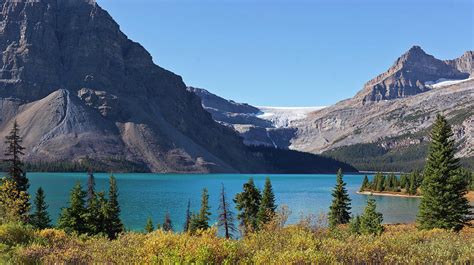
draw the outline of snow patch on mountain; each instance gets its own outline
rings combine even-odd
[[[442,78],[435,81],[431,81],[425,82],[425,85],[433,89],[439,88],[452,85],[461,83],[466,82],[470,80],[474,79],[474,78],[463,79],[461,80],[455,80]]]
[[[310,113],[321,110],[326,107],[277,107],[259,106],[256,108],[260,109],[261,113],[257,114],[256,116],[261,119],[270,121],[276,128],[282,128],[289,127],[291,122],[303,119],[307,117]]]

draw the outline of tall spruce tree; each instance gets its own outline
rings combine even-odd
[[[23,163],[20,157],[24,155],[24,147],[20,144],[22,143],[22,139],[20,135],[20,131],[19,126],[16,120],[15,120],[12,128],[9,135],[6,138],[5,144],[7,145],[7,149],[5,152],[5,157],[4,161],[8,166],[8,175],[16,184],[18,190],[20,191],[27,192],[29,187],[29,182],[23,169]]]
[[[222,185],[220,199],[219,208],[219,212],[218,227],[219,227],[223,230],[225,237],[225,238],[229,239],[233,237],[233,234],[237,231],[234,224],[234,215],[230,208],[225,191],[225,188],[223,184]]]
[[[333,200],[330,207],[329,216],[329,221],[330,227],[334,227],[340,224],[347,224],[350,220],[350,208],[351,210],[350,204],[351,200],[350,199],[347,191],[345,187],[346,183],[343,180],[343,176],[342,169],[339,169],[337,173],[336,185],[332,193]]]
[[[148,217],[144,230],[145,230],[145,233],[150,233],[154,231],[154,227],[153,222],[151,217]]]
[[[271,181],[269,177],[267,177],[265,182],[264,189],[262,193],[259,210],[257,217],[259,226],[260,225],[262,225],[266,224],[273,219],[274,216],[277,208],[277,206],[275,202],[275,197],[272,186]]]
[[[173,231],[173,228],[171,218],[169,213],[166,213],[164,222],[162,226],[162,228],[163,230],[168,232]]]
[[[359,191],[361,192],[369,188],[370,184],[369,180],[368,179],[367,175],[365,175],[361,186]]]
[[[89,207],[90,202],[95,199],[95,178],[92,171],[90,169],[88,173],[87,190],[87,203]]]
[[[193,214],[191,218],[190,230],[193,232],[197,231],[198,229],[205,230],[210,228],[209,223],[211,212],[210,214],[209,197],[208,191],[205,187],[202,192],[201,199],[201,207],[198,213],[199,214]]]
[[[431,142],[424,171],[424,179],[421,187],[423,196],[420,205],[417,220],[419,229],[429,229],[438,228],[458,231],[470,221],[470,206],[468,201],[465,197],[467,190],[466,180],[459,173],[459,161],[455,156],[455,144],[452,130],[446,119],[438,114],[431,133]]]
[[[361,234],[369,234],[380,235],[384,230],[384,228],[382,224],[383,220],[383,215],[380,213],[376,211],[376,203],[375,199],[371,198],[369,198],[367,202],[367,205],[365,209],[364,208],[364,212],[360,217],[360,222],[359,229]]]
[[[59,228],[63,229],[68,233],[75,232],[79,234],[84,234],[88,232],[87,225],[85,218],[86,211],[85,204],[86,192],[83,190],[80,182],[78,182],[71,191],[70,196],[69,207],[63,208],[59,218],[58,224]]]
[[[48,205],[46,204],[44,191],[41,187],[37,190],[34,201],[35,209],[35,210],[30,219],[30,224],[37,229],[43,229],[50,228],[51,226],[51,220],[47,211]]]
[[[189,199],[188,201],[186,213],[184,227],[183,231],[186,232],[188,232],[190,230],[191,214],[191,203]]]
[[[237,216],[240,221],[240,225],[245,233],[249,230],[255,231],[258,227],[258,221],[257,217],[260,205],[261,195],[259,191],[256,187],[252,178],[250,178],[248,182],[243,185],[243,192],[236,194],[234,201],[239,212],[238,216]]]
[[[123,225],[120,218],[120,208],[118,200],[118,189],[116,179],[114,176],[110,176],[109,181],[109,192],[105,222],[105,228],[107,236],[111,239],[115,239],[119,233],[123,232]]]

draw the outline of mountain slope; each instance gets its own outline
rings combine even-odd
[[[0,87],[1,107],[0,136],[5,136],[15,118],[21,124],[28,161],[99,159],[111,156],[144,165],[153,171],[166,172],[218,172],[259,171],[264,169],[262,161],[251,156],[239,138],[233,131],[215,123],[207,112],[202,109],[199,98],[187,91],[185,85],[180,77],[154,64],[150,55],[143,47],[127,38],[107,12],[94,3],[83,0],[48,0],[25,2],[1,0],[0,47],[4,55],[0,65]]]
[[[368,83],[355,97],[322,109],[311,109],[300,118],[293,111],[293,119],[283,120],[283,126],[276,126],[281,119],[269,120],[272,124],[262,126],[264,108],[259,108],[262,114],[229,112],[216,105],[205,109],[212,113],[214,119],[235,129],[244,137],[246,144],[272,146],[317,154],[323,154],[354,165],[361,170],[408,170],[422,167],[427,148],[429,129],[437,113],[443,113],[453,125],[459,150],[457,156],[466,161],[473,161],[474,153],[474,79],[469,78],[473,68],[472,61],[473,52],[469,51],[457,59],[443,61],[425,53],[420,47],[414,46],[397,60],[394,66]],[[202,103],[212,105],[210,98]],[[230,104],[242,105],[231,101],[226,101]],[[221,97],[219,102],[225,102]]]

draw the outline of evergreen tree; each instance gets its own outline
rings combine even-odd
[[[116,180],[114,176],[110,176],[109,181],[109,192],[105,222],[105,228],[107,236],[111,239],[115,239],[119,233],[123,232],[123,225],[120,218],[120,208],[118,200],[118,190]]]
[[[191,214],[191,209],[190,211],[191,203],[189,199],[188,202],[187,207],[185,220],[184,227],[184,232],[188,232],[190,230]]]
[[[241,228],[245,231],[249,229],[255,231],[258,227],[257,217],[260,205],[261,195],[259,191],[256,187],[252,178],[250,178],[248,182],[243,185],[243,192],[236,194],[234,201],[236,203],[236,207],[239,212],[238,216],[237,216],[240,221]]]
[[[170,213],[166,213],[165,220],[162,226],[162,228],[163,230],[168,232],[169,231],[173,231],[173,228],[171,218],[169,214]]]
[[[383,231],[384,229],[382,225],[383,217],[381,213],[376,212],[376,203],[374,199],[373,198],[369,198],[367,202],[367,205],[362,216],[360,218],[360,233],[363,234],[371,234],[380,235]]]
[[[450,126],[444,117],[438,114],[430,135],[431,139],[429,150],[424,172],[424,179],[422,185],[422,192],[423,196],[421,200],[417,221],[420,229],[431,229],[435,228],[450,229],[457,231],[470,222],[470,206],[468,201],[465,197],[467,190],[466,180],[459,173],[459,160],[455,158],[455,144]]]
[[[365,175],[360,189],[359,191],[362,192],[368,188],[369,188],[370,185],[367,175]]]
[[[70,198],[70,206],[62,209],[58,223],[59,228],[63,229],[68,232],[75,232],[79,234],[87,233],[88,229],[87,229],[85,217],[86,211],[85,204],[86,192],[82,190],[81,182],[78,182],[71,191]]]
[[[150,233],[154,231],[154,227],[153,222],[151,217],[150,216],[147,220],[147,222],[144,229],[145,231],[145,233]]]
[[[400,178],[400,186],[401,188],[405,188],[407,184],[408,178],[407,180],[407,176],[406,174],[402,174]]]
[[[45,201],[45,197],[43,189],[40,187],[37,191],[35,197],[34,203],[35,207],[35,211],[32,215],[30,220],[30,224],[37,229],[43,229],[50,228],[51,226],[51,220],[47,211],[48,206]]]
[[[334,227],[340,224],[347,224],[350,219],[350,199],[347,191],[345,187],[346,183],[343,180],[343,174],[341,168],[337,173],[336,185],[332,193],[333,199],[332,203],[330,207],[329,216],[329,221],[330,227]]]
[[[411,174],[409,179],[409,183],[408,194],[412,195],[416,195],[417,191],[417,187],[416,176],[413,174]]]
[[[385,180],[385,176],[380,173],[377,173],[375,177],[376,177],[375,190],[380,192],[383,191],[384,191]]]
[[[89,208],[89,204],[90,206],[91,201],[95,199],[95,178],[91,170],[88,173],[87,190],[87,203]]]
[[[272,186],[270,178],[267,177],[265,182],[264,189],[262,193],[261,201],[260,202],[259,211],[257,217],[258,221],[257,219],[259,225],[263,225],[267,223],[273,219],[277,207],[275,201],[275,197]]]
[[[392,177],[392,175],[388,175],[386,180],[384,184],[384,190],[387,191],[393,191],[394,185]]]
[[[359,215],[358,215],[355,217],[351,218],[349,225],[349,230],[350,228],[351,233],[356,234],[360,234],[360,232],[361,220]]]
[[[21,160],[21,156],[24,155],[24,147],[20,144],[22,143],[22,139],[20,135],[18,124],[15,119],[12,129],[9,134],[6,138],[5,144],[7,145],[7,149],[5,153],[5,157],[4,161],[8,166],[8,175],[16,184],[18,190],[20,191],[27,192],[29,187],[29,182],[23,169],[23,163]]]
[[[222,184],[220,200],[219,209],[219,214],[218,227],[220,227],[224,232],[225,237],[228,239],[233,237],[233,233],[235,233],[236,229],[234,223],[234,215],[230,208],[226,195],[224,185]]]
[[[191,218],[190,227],[192,232],[194,232],[198,230],[199,229],[205,230],[210,228],[209,223],[211,212],[210,214],[209,197],[208,191],[205,187],[202,192],[201,201],[201,206],[200,210],[198,214],[193,214]]]

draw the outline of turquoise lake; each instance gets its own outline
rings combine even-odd
[[[217,219],[218,200],[221,184],[225,185],[228,199],[234,198],[235,194],[242,191],[242,185],[252,176],[257,186],[262,189],[266,176],[271,178],[278,205],[287,205],[292,213],[287,223],[297,223],[301,216],[316,215],[327,212],[331,202],[331,191],[335,184],[336,179],[335,175],[262,175],[240,174],[216,174],[194,175],[158,174],[114,174],[117,179],[119,191],[119,200],[122,212],[121,217],[127,229],[136,230],[142,230],[148,217],[152,217],[155,224],[162,223],[168,211],[173,222],[174,229],[178,231],[182,230],[188,200],[191,200],[191,209],[196,212],[200,206],[200,196],[203,188],[209,188],[213,224]],[[69,193],[74,184],[79,180],[85,189],[88,174],[82,173],[29,173],[31,195],[40,186],[44,188],[51,218],[56,222],[61,208],[68,206]],[[379,196],[374,196],[377,202],[378,211],[383,213],[385,223],[400,223],[411,222],[415,220],[420,199]],[[362,213],[368,196],[356,194],[363,179],[363,175],[345,175],[344,179],[352,201],[352,214]],[[94,174],[96,178],[96,190],[108,190],[108,180],[109,174]]]

